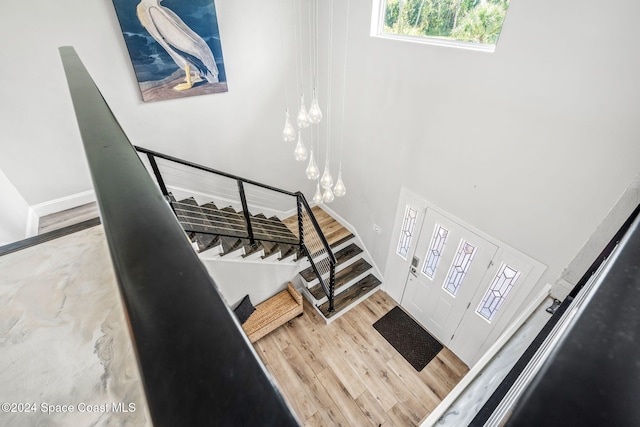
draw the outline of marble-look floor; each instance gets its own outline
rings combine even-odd
[[[102,226],[97,226],[0,257],[0,404],[0,426],[142,426],[151,425],[138,369]]]

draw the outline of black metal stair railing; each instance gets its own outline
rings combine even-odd
[[[308,259],[329,302],[329,311],[334,312],[336,258],[304,195],[300,192],[291,192],[181,159],[135,145],[137,151],[145,155],[161,191],[171,206],[186,232],[234,237],[247,239],[252,246],[257,240],[296,245]],[[170,168],[169,163],[183,167],[218,176],[234,183],[234,190],[229,184],[225,190],[228,197],[232,192],[236,195],[242,208],[242,213],[229,212],[221,216],[218,210],[209,208],[205,205],[196,207],[173,200],[165,176]],[[297,225],[297,236],[283,229],[279,231],[275,228],[275,224],[267,219],[259,219],[250,213],[251,206],[246,193],[246,186],[253,186],[269,193],[287,197],[294,203],[298,218]],[[168,163],[167,170],[163,175],[158,159]],[[269,228],[269,233],[261,232]]]

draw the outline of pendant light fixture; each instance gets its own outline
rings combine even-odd
[[[309,109],[308,114],[309,121],[314,124],[318,124],[321,120],[323,116],[321,110],[319,106],[317,95],[317,89],[318,88],[314,87],[313,92],[313,98],[312,103]]]
[[[285,113],[286,115],[285,123],[282,136],[283,136],[283,140],[287,142],[291,142],[295,140],[296,136],[296,133],[295,129],[291,123],[288,109],[287,108]]]
[[[318,204],[322,203],[323,199],[323,194],[321,191],[319,182],[317,182],[316,185],[316,190],[312,200],[313,200],[314,203]]]
[[[334,195],[337,197],[343,197],[346,193],[346,188],[342,179],[342,174],[341,165],[340,167],[338,177],[335,186],[333,190]]]
[[[304,102],[304,94],[302,94],[300,98],[300,107],[297,118],[297,124],[299,129],[307,128],[308,127],[310,123],[309,118]]]
[[[306,175],[309,180],[314,180],[318,179],[319,175],[319,169],[315,160],[313,148],[310,151],[310,158],[308,166],[306,170]]]
[[[301,131],[298,135],[298,139],[297,144],[294,151],[294,157],[296,161],[305,161],[307,158],[307,150],[304,144],[302,137],[302,133]]]

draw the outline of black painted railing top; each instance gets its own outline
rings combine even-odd
[[[120,291],[123,299],[141,374],[150,415],[154,426],[250,426],[263,425],[292,426],[300,424],[260,362],[237,321],[216,290],[214,283],[190,245],[164,198],[151,178],[72,47],[62,47],[60,51],[69,86]]]
[[[292,192],[218,170],[202,165],[142,147],[134,146],[138,152],[146,155],[152,172],[161,191],[167,200],[171,200],[170,186],[167,182],[167,172],[163,173],[159,165],[158,159],[186,167],[186,168],[225,178],[236,186],[236,190],[230,190],[227,185],[227,198],[232,191],[238,199],[242,209],[242,216],[244,223],[245,237],[252,245],[257,240],[253,228],[248,199],[245,190],[248,185],[256,187],[268,193],[274,193],[291,198],[296,207],[298,218],[298,232],[299,240],[298,244],[310,263],[313,270],[319,282],[329,301],[329,311],[334,312],[335,286],[335,267],[337,262],[333,251],[304,195],[300,192]],[[185,226],[185,231],[209,234],[225,235],[225,231],[208,231],[193,224],[193,227]],[[283,242],[277,238],[267,238],[266,240],[274,242]],[[233,236],[238,236],[237,230],[233,230]]]

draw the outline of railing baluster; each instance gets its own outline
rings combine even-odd
[[[243,209],[244,217],[247,229],[249,240],[251,245],[254,245],[255,243],[251,221],[250,215],[246,199],[246,197],[242,180],[238,179],[237,182],[241,200],[241,202]]]
[[[155,176],[162,193],[167,199],[169,202],[169,193],[163,179],[161,175],[157,164],[154,155],[150,153],[147,153],[147,156]]]

